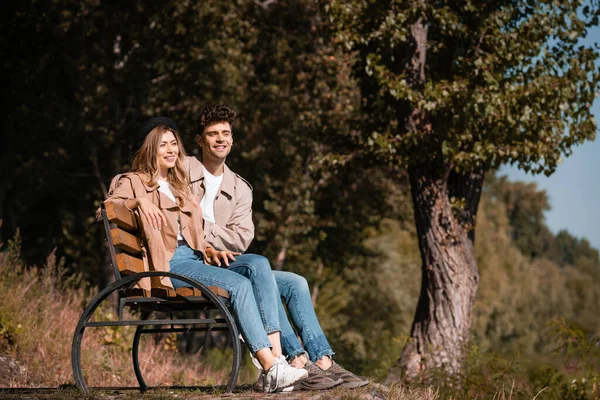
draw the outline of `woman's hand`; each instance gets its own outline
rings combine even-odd
[[[143,197],[131,200],[132,202],[135,201],[135,207],[139,209],[141,213],[154,229],[158,229],[159,231],[163,227],[167,225],[167,221],[164,215],[161,210],[148,199]]]
[[[242,253],[227,251],[229,250],[218,251],[210,247],[205,250],[205,254],[207,258],[207,261],[211,264],[215,264],[220,267],[221,265],[221,259],[225,265],[229,267],[229,260],[235,261],[235,255],[239,255]]]

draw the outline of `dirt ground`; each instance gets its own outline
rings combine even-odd
[[[249,386],[238,386],[233,394],[224,394],[218,391],[211,392],[194,390],[153,389],[143,394],[134,389],[130,390],[114,389],[91,390],[90,396],[85,396],[73,385],[65,385],[64,387],[50,388],[39,387],[35,382],[35,377],[28,376],[28,370],[9,356],[0,355],[0,400],[8,399],[37,400],[80,399],[127,400],[140,398],[150,400],[178,399],[197,400],[228,399],[270,399],[293,400],[324,400],[343,399],[372,400],[402,398],[390,393],[387,387],[374,383],[362,388],[351,390],[335,389],[324,391],[302,391],[287,393],[268,394],[255,391]],[[14,388],[14,381],[19,377],[26,377],[26,381],[30,383],[27,388]]]
[[[178,399],[195,400],[234,399],[270,399],[293,400],[331,400],[335,399],[354,400],[376,400],[397,398],[395,396],[389,397],[377,394],[375,390],[367,388],[356,389],[351,391],[347,390],[332,390],[317,392],[299,391],[301,392],[267,394],[254,391],[249,388],[240,388],[230,395],[195,391],[171,390],[164,389],[152,390],[142,395],[138,390],[94,390],[89,396],[85,396],[74,387],[60,389],[56,388],[14,389],[0,389],[0,400],[8,399],[37,400],[79,399],[96,400],[125,400],[138,399],[155,400]]]

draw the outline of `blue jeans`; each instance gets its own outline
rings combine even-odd
[[[311,361],[315,362],[326,355],[333,357],[334,353],[326,338],[317,318],[313,305],[308,284],[305,278],[296,274],[284,271],[273,271],[281,297],[285,302],[292,321],[302,341]],[[289,322],[282,304],[279,301],[279,310],[281,330],[281,341],[283,353],[290,359],[302,354],[304,350],[300,344],[294,331]]]
[[[237,259],[229,264],[228,270],[235,272],[249,279],[251,283],[262,321],[265,331],[269,334],[280,331],[280,326],[278,304],[281,304],[279,292],[276,282],[272,273],[268,259],[262,256],[254,254],[245,254],[234,257]]]
[[[260,312],[256,302],[254,291],[250,280],[235,272],[222,268],[205,264],[201,256],[188,246],[178,246],[170,262],[170,268],[171,272],[186,276],[206,285],[222,287],[230,292],[230,303],[239,328],[246,343],[253,354],[262,349],[271,347],[267,334],[263,326]],[[174,279],[170,279],[175,288],[187,286],[184,282]]]

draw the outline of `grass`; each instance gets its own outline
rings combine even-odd
[[[9,368],[0,361],[0,387],[15,389],[0,389],[0,398],[55,399],[73,399],[83,397],[75,387],[70,360],[72,335],[83,308],[99,289],[86,287],[78,276],[67,276],[62,265],[52,253],[42,268],[26,267],[19,258],[19,237],[8,244],[8,252],[0,253],[0,292],[4,294],[0,307],[0,357],[18,362],[18,367]],[[516,359],[471,345],[463,379],[459,385],[441,375],[434,385],[408,388],[399,385],[388,387],[376,383],[354,390],[335,389],[319,392],[296,392],[267,395],[253,391],[250,387],[258,375],[246,355],[236,392],[231,398],[340,399],[389,399],[408,400],[473,399],[509,400],[526,399],[598,399],[600,395],[600,340],[587,338],[579,329],[563,322],[553,322],[550,339],[557,358],[549,359],[536,358],[528,360],[522,356]],[[177,350],[177,337],[144,335],[140,348],[140,365],[147,383],[152,386],[175,386],[179,385],[208,386],[223,384],[228,377],[231,354],[231,349],[216,349],[200,354],[187,354]],[[137,386],[130,355],[134,332],[132,327],[86,329],[82,348],[82,363],[88,385],[102,387]],[[223,391],[193,391],[154,389],[143,395],[136,390],[120,391],[94,390],[89,398],[133,399],[142,397],[148,399],[208,399],[221,397]],[[113,318],[114,310],[107,301],[96,313],[99,318]],[[570,372],[563,366],[567,360]]]
[[[42,268],[24,266],[19,256],[19,237],[8,244],[8,252],[0,253],[0,291],[6,295],[0,305],[0,354],[18,362],[23,373],[14,374],[0,392],[0,398],[55,399],[69,399],[82,398],[82,394],[74,387],[70,355],[72,336],[82,310],[98,289],[86,287],[78,276],[67,277],[61,262],[52,253]],[[224,382],[228,376],[227,366],[231,355],[229,350],[212,350],[204,356],[182,354],[175,349],[173,337],[162,337],[159,341],[146,335],[140,347],[140,363],[145,380],[152,386],[191,385],[214,385]],[[137,386],[130,356],[134,327],[86,329],[83,341],[81,359],[88,385],[105,387],[124,386]],[[374,384],[350,391],[338,389],[319,392],[299,392],[266,395],[252,390],[251,385],[256,379],[256,370],[243,368],[236,393],[231,397],[246,398],[355,399],[376,398],[416,400],[435,400],[439,396],[431,389],[410,390],[399,386],[390,388]],[[207,399],[220,397],[223,391],[194,391],[154,389],[142,395],[136,390],[118,391],[92,390],[89,398],[131,399],[135,398],[160,399],[184,398],[189,399]],[[107,302],[94,314],[101,318],[113,318],[114,311]]]
[[[4,294],[0,307],[0,354],[17,361],[22,367],[23,372],[10,377],[7,382],[0,386],[15,388],[54,387],[74,383],[71,362],[71,343],[74,330],[83,308],[98,289],[86,289],[77,275],[67,278],[61,263],[51,254],[43,268],[27,267],[19,260],[19,244],[18,238],[9,244],[9,251],[0,254],[0,292]],[[227,367],[231,362],[231,350],[214,350],[201,355],[183,354],[177,350],[172,337],[164,336],[158,339],[144,334],[140,347],[140,365],[146,382],[153,386],[189,385],[198,386],[218,384],[225,382],[229,374]],[[87,383],[91,386],[138,386],[131,360],[131,347],[135,327],[118,327],[114,328],[87,328],[83,339],[81,358]],[[255,381],[257,372],[243,367],[240,377],[241,383]],[[101,318],[111,318],[114,311],[107,302],[95,313]]]

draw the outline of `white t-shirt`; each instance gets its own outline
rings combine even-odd
[[[200,203],[202,211],[203,219],[204,219],[214,224],[215,222],[214,209],[214,202],[219,189],[223,180],[223,173],[219,176],[215,176],[206,170],[204,166],[202,166],[203,171],[204,175],[204,179],[205,193]]]
[[[159,188],[158,190],[163,193],[174,202],[177,203],[176,199],[170,188],[170,187],[169,183],[163,180],[157,180],[158,185],[159,183]],[[184,240],[183,236],[181,235],[181,231],[179,221],[178,219],[178,223],[177,232],[178,230],[177,240]]]

